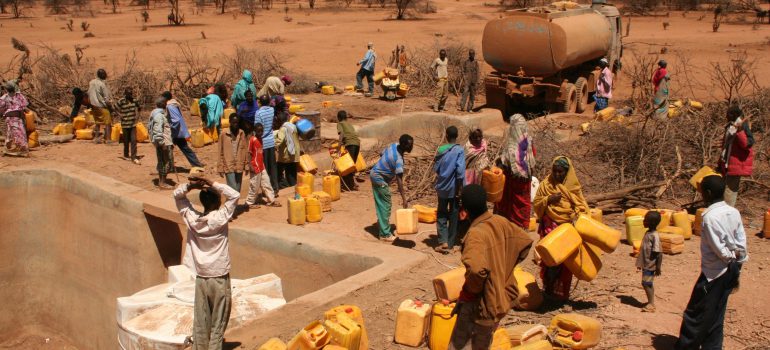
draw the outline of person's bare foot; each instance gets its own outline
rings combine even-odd
[[[397,237],[394,235],[390,235],[385,237],[380,237],[379,240],[384,242],[388,242],[391,243],[397,240]]]
[[[656,312],[656,310],[655,306],[651,304],[647,304],[647,305],[643,307],[641,311],[643,312],[654,313]]]
[[[273,202],[266,205],[272,207],[282,207],[282,205],[276,201]]]

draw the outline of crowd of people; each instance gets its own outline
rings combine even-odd
[[[536,152],[526,119],[520,113],[503,117],[508,125],[500,153],[493,158],[481,129],[471,130],[464,146],[458,143],[459,131],[454,125],[445,129],[445,141],[436,151],[433,170],[436,174],[437,220],[437,252],[448,254],[459,251],[468,273],[454,313],[459,316],[450,341],[450,349],[487,349],[500,320],[510,311],[514,296],[513,268],[527,257],[533,242],[526,233],[532,214],[538,218],[537,234],[543,238],[561,224],[574,222],[578,216],[590,212],[572,159],[559,155],[549,163],[549,175],[533,187]],[[254,209],[260,205],[279,206],[279,190],[296,185],[301,149],[300,132],[290,118],[284,93],[291,77],[269,77],[258,91],[250,71],[245,70],[230,95],[224,83],[213,86],[199,100],[201,123],[218,135],[216,170],[225,180],[225,185],[208,179],[191,170],[190,182],[178,186],[173,195],[188,230],[185,263],[197,274],[193,343],[195,349],[220,348],[231,307],[229,280],[228,224],[237,210],[244,173],[249,176],[249,191],[244,205]],[[742,265],[749,258],[740,211],[734,209],[741,177],[752,175],[754,136],[739,106],[728,107],[722,149],[717,167],[721,174],[704,177],[700,190],[707,207],[703,215],[701,241],[701,271],[684,314],[676,349],[721,348],[725,310],[729,296],[738,285]],[[95,143],[108,143],[114,116],[119,119],[123,136],[123,158],[141,165],[137,149],[137,129],[142,106],[129,86],[116,103],[106,82],[107,72],[100,68],[86,91],[74,89],[73,117],[83,105],[91,108],[95,124]],[[180,104],[168,90],[155,97],[148,118],[149,139],[155,147],[159,188],[169,188],[168,174],[175,172],[174,147],[178,147],[194,169],[204,165],[186,141],[190,136]],[[404,181],[405,155],[413,151],[415,139],[406,133],[383,149],[379,159],[369,172],[380,240],[388,243],[398,239],[391,229],[391,185],[395,180],[403,208],[409,208]],[[6,124],[5,155],[23,156],[28,154],[24,112],[29,103],[14,81],[6,81],[0,101],[0,111]],[[662,217],[652,210],[644,217],[645,233],[636,263],[648,301],[643,310],[655,312],[654,279],[663,269],[660,237],[656,229]],[[546,266],[535,253],[545,294],[555,300],[568,301],[574,275],[564,266]],[[483,171],[495,165],[506,175],[502,197],[491,212],[487,209],[487,193],[480,185]],[[337,129],[341,146],[356,160],[362,143],[345,111],[337,112]],[[447,56],[444,49],[432,64],[437,80],[435,111],[443,110],[447,92]],[[597,84],[596,109],[604,108],[611,97],[612,75],[604,60]],[[669,75],[662,60],[653,77],[656,104],[667,98]],[[370,42],[366,56],[359,62],[358,85],[362,89],[362,78],[368,79],[370,94],[376,55]],[[467,79],[460,109],[473,109],[476,79]],[[472,50],[462,68],[462,73],[478,77],[478,63]],[[186,195],[193,189],[200,190],[201,213],[191,205]],[[342,179],[348,189],[357,189],[352,175]],[[223,115],[228,99],[237,112]],[[401,46],[396,52],[403,67],[406,63]],[[222,118],[227,118],[229,126],[222,128]]]

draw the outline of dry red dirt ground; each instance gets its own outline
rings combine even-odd
[[[136,48],[144,64],[163,65],[164,55],[174,49],[177,42],[186,42],[211,54],[231,53],[235,44],[274,49],[286,55],[288,66],[340,85],[351,84],[366,41],[374,41],[381,58],[387,59],[391,48],[402,42],[409,47],[429,45],[440,38],[465,41],[480,49],[481,31],[486,20],[501,15],[495,8],[482,6],[482,0],[466,1],[439,0],[434,2],[439,11],[420,20],[400,22],[388,20],[391,10],[357,8],[351,9],[323,8],[311,11],[290,3],[291,22],[283,21],[283,5],[258,13],[257,24],[250,26],[248,16],[218,15],[209,7],[202,15],[193,15],[190,3],[183,6],[188,26],[179,28],[156,26],[164,22],[168,8],[153,8],[150,12],[152,21],[147,31],[141,31],[138,8],[120,7],[121,13],[113,15],[99,1],[91,4],[98,14],[95,18],[75,18],[88,21],[96,38],[84,39],[82,31],[70,32],[64,29],[66,16],[46,16],[40,8],[31,9],[29,18],[0,20],[0,43],[14,36],[30,44],[48,44],[69,52],[75,44],[90,44],[86,57],[108,68],[120,66],[127,52]],[[699,237],[692,237],[683,254],[665,257],[662,276],[655,281],[658,313],[641,313],[639,306],[645,299],[628,245],[604,257],[604,266],[595,282],[578,284],[568,305],[547,305],[539,312],[511,312],[503,323],[535,322],[546,323],[556,313],[572,310],[601,319],[604,329],[600,349],[671,349],[677,335],[682,313],[699,272]],[[673,12],[669,18],[634,18],[627,43],[626,58],[660,52],[660,45],[668,45],[668,57],[676,88],[685,79],[677,72],[678,54],[688,57],[698,86],[709,86],[707,70],[710,62],[728,60],[732,52],[743,51],[756,60],[760,82],[770,75],[766,55],[770,25],[763,25],[755,30],[749,25],[723,24],[719,33],[712,33],[708,13],[691,12],[685,15]],[[405,298],[434,299],[431,278],[459,264],[459,254],[440,256],[431,251],[435,241],[435,226],[422,224],[419,235],[405,237],[396,244],[432,256],[419,266],[363,288],[346,297],[328,301],[328,305],[347,303],[362,306],[373,349],[396,349],[407,348],[392,343],[396,307]],[[725,349],[767,349],[769,344],[770,308],[764,300],[769,277],[770,241],[755,236],[761,228],[761,216],[749,215],[744,218],[749,238],[750,262],[744,267],[741,289],[731,297],[726,320]],[[139,144],[139,154],[145,156],[140,167],[121,159],[122,146],[105,146],[83,141],[37,148],[29,159],[0,158],[0,167],[29,164],[42,161],[68,163],[153,191],[154,151],[150,144]],[[360,184],[361,191],[344,195],[316,227],[339,235],[338,245],[354,239],[373,240],[375,217],[369,181]],[[411,98],[395,103],[359,98],[333,97],[355,114],[373,118],[405,111],[427,109],[430,100],[422,98]],[[18,333],[0,337],[0,348],[67,348],[67,339],[46,330],[26,328]],[[297,315],[289,327],[267,335],[255,327],[236,332],[232,337],[250,350],[271,335],[287,340],[301,327],[322,314]],[[258,225],[262,222],[285,222],[286,208],[262,208],[240,215],[236,224]],[[206,165],[207,174],[216,178],[214,146],[195,150]],[[713,89],[697,87],[691,92],[683,87],[672,95],[711,100]],[[628,96],[630,81],[619,76],[615,98]],[[327,99],[319,95],[295,96],[313,106]],[[622,229],[621,217],[615,215],[605,218],[615,228]],[[0,60],[7,63],[15,53],[8,48],[0,52]],[[279,36],[284,40],[273,45],[262,40]],[[536,273],[536,267],[527,259],[524,269]],[[188,166],[178,151],[175,156],[179,166]],[[330,118],[337,109],[323,110],[322,118]],[[581,119],[571,118],[565,122],[577,127]],[[766,201],[759,201],[760,207],[754,213],[763,211],[768,206]],[[663,31],[663,21],[670,22],[669,30]],[[284,189],[281,199],[294,191]],[[453,96],[448,105],[452,109],[456,100]],[[205,31],[207,39],[201,39],[199,31]]]

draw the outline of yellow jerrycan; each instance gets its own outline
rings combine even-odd
[[[520,325],[510,326],[506,329],[510,339],[512,346],[516,346],[536,342],[540,340],[545,340],[547,337],[548,331],[545,326],[538,324],[518,324]]]
[[[313,321],[313,322],[301,330],[287,345],[288,350],[320,350],[329,343],[331,338],[329,334],[320,321]]]
[[[490,346],[489,350],[510,350],[512,347],[510,339],[506,329],[504,328],[499,328],[494,332],[492,342]]]
[[[417,211],[418,215],[418,221],[424,223],[435,223],[437,220],[437,208],[430,207],[421,205],[414,205],[413,208]]]
[[[305,200],[302,198],[297,199],[289,198],[288,201],[288,222],[293,225],[301,225],[305,224],[306,217],[305,208]]]
[[[336,201],[340,199],[341,185],[340,181],[340,177],[336,175],[328,175],[323,177],[323,191],[329,194],[332,200],[332,201]]]
[[[456,301],[459,297],[461,291],[465,281],[465,276],[466,270],[464,266],[462,266],[438,275],[432,281],[437,300],[441,300]]]
[[[311,156],[307,154],[303,154],[300,158],[300,168],[303,172],[310,173],[315,173],[318,169],[317,165]]]
[[[580,215],[574,224],[575,228],[580,235],[583,241],[591,243],[608,253],[613,253],[619,244],[621,236],[620,231],[614,229],[586,215]]]
[[[590,317],[574,313],[567,313],[554,316],[549,327],[549,333],[554,334],[554,342],[575,350],[587,349],[598,345],[601,335],[602,326],[599,321]]]
[[[297,185],[303,185],[308,186],[311,193],[315,192],[314,175],[308,172],[301,172],[297,174]]]
[[[343,312],[337,315],[334,319],[328,319],[324,322],[324,326],[329,334],[331,339],[331,344],[339,346],[347,350],[359,350],[362,331],[360,324],[359,324],[345,313]]]
[[[411,208],[412,209],[398,209],[396,213],[396,230],[397,234],[402,235],[416,234],[418,231],[418,214],[415,209]]]
[[[366,331],[363,314],[361,310],[358,306],[352,305],[341,305],[332,308],[324,313],[325,320],[336,320],[338,314],[343,313],[345,314],[357,323],[361,328],[361,333],[359,350],[369,350],[368,341],[368,337]]]
[[[572,224],[567,223],[559,226],[539,241],[535,249],[546,266],[558,266],[573,254],[579,247],[582,242],[581,237],[575,229]]]
[[[516,286],[518,293],[517,297],[513,304],[516,309],[531,311],[536,310],[542,304],[543,298],[542,292],[537,283],[535,276],[530,273],[523,270],[520,266],[516,266],[513,272],[516,283]]]
[[[451,314],[455,306],[455,303],[451,303],[446,299],[433,305],[430,328],[429,341],[429,346],[430,350],[447,350],[449,345],[450,339],[456,322],[457,316],[452,316]]]
[[[692,224],[690,221],[688,213],[685,211],[678,211],[673,213],[672,218],[675,227],[680,228],[682,232],[683,237],[687,240],[691,239],[692,233]]]
[[[533,342],[513,347],[512,350],[552,350],[554,349],[550,342],[546,340],[540,340]]]
[[[407,299],[402,302],[398,309],[396,319],[396,326],[394,340],[396,343],[413,347],[419,347],[423,342],[428,328],[430,312],[431,308],[429,304],[425,304],[418,300]]]
[[[310,223],[315,223],[321,221],[323,217],[321,205],[320,201],[316,198],[312,197],[305,198],[306,208],[306,221]]]
[[[488,170],[483,170],[482,175],[481,185],[485,190],[487,194],[487,201],[493,203],[497,203],[502,199],[505,181],[505,176],[501,168],[494,167]]]
[[[584,242],[575,253],[564,262],[564,264],[579,280],[586,281],[592,281],[598,274],[602,266],[601,257],[602,253],[601,249],[588,242]]]
[[[633,245],[634,242],[641,242],[642,239],[647,230],[644,226],[643,222],[644,220],[643,216],[628,216],[625,221],[626,233],[626,240],[629,245]]]
[[[649,210],[648,209],[638,208],[629,208],[624,212],[624,216],[626,217],[635,216],[645,216],[646,214]]]

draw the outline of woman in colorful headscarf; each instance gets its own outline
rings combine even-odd
[[[538,232],[541,239],[561,224],[573,222],[582,213],[589,214],[589,207],[582,193],[582,188],[570,159],[564,156],[560,156],[553,159],[551,174],[539,184],[533,204],[535,213],[540,221]],[[572,273],[562,265],[549,267],[541,262],[541,276],[546,294],[552,295],[564,300],[569,299],[572,277]]]
[[[28,106],[28,102],[25,96],[19,92],[19,88],[15,80],[6,81],[3,87],[7,91],[0,99],[0,114],[4,117],[6,125],[5,155],[16,156],[29,156],[28,141],[24,122],[24,109]]]
[[[535,164],[535,152],[531,137],[528,131],[528,125],[526,119],[520,114],[515,114],[509,118],[509,125],[506,142],[501,149],[502,153],[497,165],[504,170],[505,180],[503,195],[501,201],[495,204],[495,213],[504,217],[525,230],[528,228],[531,211],[531,188],[532,174]]]
[[[483,133],[481,129],[476,129],[470,132],[468,142],[464,145],[466,166],[465,177],[465,185],[476,184],[480,184],[483,170],[490,165],[487,153],[488,147],[487,142],[483,137]]]

